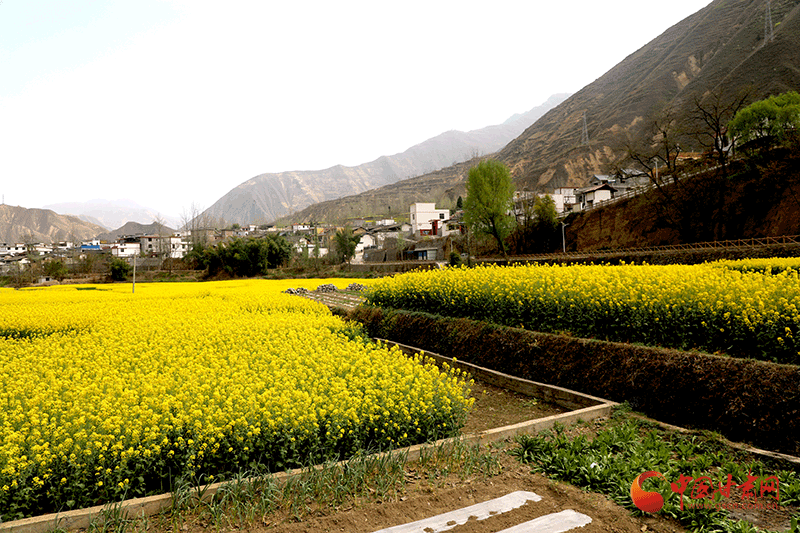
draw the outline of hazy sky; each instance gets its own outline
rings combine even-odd
[[[578,91],[671,26],[707,5],[710,0],[676,0],[666,3],[639,0],[505,1],[348,1],[0,0],[0,191],[7,204],[36,207],[59,202],[127,198],[175,217],[193,203],[206,208],[238,184],[264,172],[324,169],[337,164],[353,166],[399,152],[449,129],[470,130],[493,124],[543,103],[553,93]]]

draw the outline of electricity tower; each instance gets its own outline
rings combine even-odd
[[[584,111],[582,119],[582,133],[581,144],[584,145],[588,145],[589,143],[588,131],[587,126],[586,116],[586,112]]]
[[[770,0],[766,0],[765,23],[765,32],[764,30],[765,37],[764,44],[765,44],[774,40],[773,24],[772,22],[771,13]]]

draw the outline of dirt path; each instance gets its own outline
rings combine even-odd
[[[341,291],[333,292],[321,292],[311,291],[300,296],[320,302],[329,307],[337,307],[348,310],[355,308],[364,301],[364,297],[356,293],[350,293]]]

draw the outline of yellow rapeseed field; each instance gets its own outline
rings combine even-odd
[[[507,267],[486,266],[415,272],[375,281],[368,296],[368,303],[380,306],[428,312],[447,316],[466,317],[539,331],[566,333],[580,336],[685,349],[695,349],[794,364],[800,363],[800,347],[796,340],[800,326],[800,286],[796,259],[731,261],[694,265],[579,265],[565,266],[523,265]]]
[[[345,456],[363,448],[405,445],[456,432],[471,404],[464,376],[367,341],[356,327],[331,314],[322,304],[280,293],[289,286],[314,288],[320,280],[252,280],[193,284],[139,284],[132,295],[130,285],[70,286],[17,291],[0,288],[0,491],[0,512],[5,520],[170,489],[177,479],[208,479],[250,468],[278,470],[328,458]],[[324,280],[344,287],[350,280]]]

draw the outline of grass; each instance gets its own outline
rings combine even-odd
[[[780,481],[780,506],[794,510],[793,524],[796,529],[800,499],[800,466],[754,456],[746,451],[729,447],[719,435],[711,432],[685,433],[664,430],[654,423],[630,415],[628,407],[623,405],[601,429],[578,425],[568,429],[560,425],[534,436],[517,437],[517,447],[509,452],[520,460],[531,465],[534,471],[593,492],[601,493],[636,514],[644,514],[634,506],[630,494],[632,480],[645,471],[653,470],[662,473],[665,479],[674,483],[684,475],[696,478],[709,475],[712,486],[721,486],[727,478],[743,483],[749,474],[761,476],[777,475]],[[659,491],[666,502],[659,514],[673,518],[692,531],[762,531],[748,522],[737,520],[722,510],[684,508],[668,483],[661,481],[648,482],[648,491]],[[688,498],[693,487],[690,483],[684,497]]]

